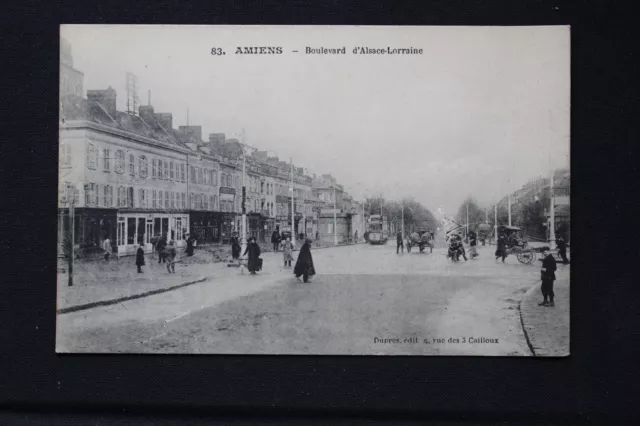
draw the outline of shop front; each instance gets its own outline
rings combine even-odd
[[[190,232],[196,239],[199,244],[209,244],[222,242],[222,235],[224,218],[221,212],[200,212],[192,211],[190,214]]]
[[[219,192],[220,196],[220,239],[223,244],[228,244],[231,238],[233,232],[239,229],[239,222],[237,223],[237,218],[235,212],[235,189],[230,187],[221,187]]]
[[[82,251],[83,255],[90,255],[93,253],[101,253],[103,249],[103,242],[106,238],[110,239],[115,248],[115,243],[117,216],[117,209],[81,208],[76,208],[74,212],[74,245]],[[64,240],[71,238],[69,214],[69,209],[60,209],[59,214],[59,240],[61,251]]]
[[[142,244],[145,253],[149,253],[153,251],[152,239],[162,236],[166,238],[167,242],[174,241],[177,247],[184,247],[186,244],[185,238],[189,228],[189,217],[188,213],[177,213],[155,212],[142,211],[138,212],[121,210],[117,216],[116,243],[118,255],[134,254],[138,244]]]

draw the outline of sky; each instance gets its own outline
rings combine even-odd
[[[229,139],[245,129],[246,143],[318,174],[331,173],[357,199],[382,193],[387,199],[415,198],[437,215],[439,211],[454,215],[466,196],[473,196],[482,207],[491,205],[535,176],[547,175],[552,167],[568,167],[570,140],[570,28],[566,27],[294,27],[62,25],[61,36],[72,44],[74,67],[84,73],[84,90],[115,88],[119,110],[126,110],[126,71],[134,73],[138,79],[138,95],[142,105],[148,104],[148,90],[155,112],[173,112],[174,127],[188,123],[203,126],[203,138],[207,141],[209,133],[225,133]],[[353,47],[423,49],[422,55],[353,55]],[[282,46],[282,55],[235,55],[237,46]],[[346,55],[305,55],[305,48],[346,48]],[[226,55],[210,55],[213,47],[222,49]]]

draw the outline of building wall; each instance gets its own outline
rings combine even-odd
[[[330,244],[334,242],[334,215],[320,214],[318,226],[318,230],[320,238],[322,241]],[[353,236],[351,230],[352,228],[351,219],[348,215],[338,214],[335,219],[338,241],[340,243],[344,243],[350,240]]]

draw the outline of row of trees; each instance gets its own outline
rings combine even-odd
[[[412,198],[406,198],[399,201],[385,199],[381,194],[380,196],[370,197],[366,198],[364,207],[366,215],[381,214],[387,217],[392,230],[400,231],[402,224],[403,212],[404,216],[405,234],[423,227],[435,232],[438,226],[437,222],[430,210],[417,201]]]
[[[534,198],[523,200],[511,206],[511,224],[521,228],[526,235],[543,240],[546,239],[547,227],[546,229],[547,219],[545,213],[550,203],[549,194],[542,193]],[[493,227],[495,218],[495,214],[493,206],[487,209],[480,208],[476,200],[472,197],[468,197],[460,206],[456,216],[456,221],[462,225],[467,225],[467,207],[468,209],[469,230],[475,230],[478,224],[488,222]],[[503,203],[498,205],[497,210],[497,225],[509,225],[509,219],[508,204]]]

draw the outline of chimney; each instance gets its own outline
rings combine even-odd
[[[140,117],[148,124],[153,127],[155,125],[153,124],[156,120],[155,116],[154,109],[152,106],[148,105],[146,106],[139,106],[138,112]]]
[[[117,112],[116,107],[116,91],[109,86],[106,90],[87,90],[87,98],[90,106],[94,105],[98,103],[104,108],[113,119],[116,119]]]
[[[155,115],[156,119],[161,125],[163,128],[169,132],[173,129],[173,118],[171,113],[156,113]]]

